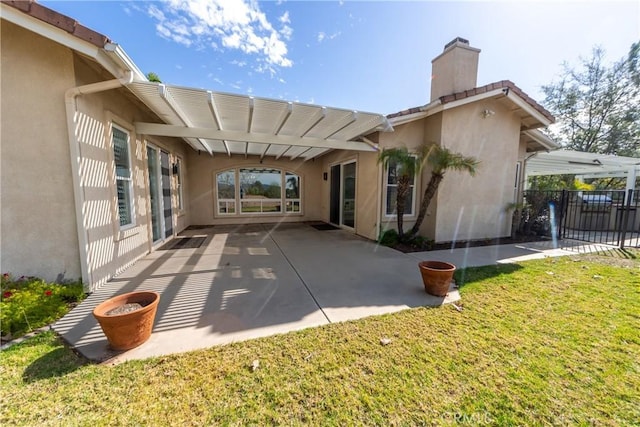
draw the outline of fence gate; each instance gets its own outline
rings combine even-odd
[[[640,247],[640,230],[639,193],[632,190],[586,191],[542,191],[531,190],[523,192],[523,205],[517,230],[520,234],[561,239],[569,239],[610,245],[620,247]]]

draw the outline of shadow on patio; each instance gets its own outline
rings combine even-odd
[[[336,322],[396,311],[411,307],[441,305],[445,299],[424,294],[415,258],[376,244],[341,230],[319,231],[306,224],[257,225],[219,226],[187,230],[179,237],[205,237],[200,247],[158,250],[148,255],[97,291],[53,327],[64,339],[91,360],[101,361],[117,357],[121,360],[142,358],[185,351]],[[134,290],[147,290],[159,292],[161,297],[153,333],[149,341],[137,348],[121,354],[109,350],[107,342],[91,312],[96,305],[109,297]],[[460,298],[456,290],[446,298],[453,300]]]

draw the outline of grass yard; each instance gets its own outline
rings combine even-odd
[[[450,306],[433,309],[416,309],[184,354],[110,366],[84,364],[49,332],[2,352],[0,368],[0,425],[266,425],[275,424],[356,425],[457,425],[637,425],[640,421],[640,261],[603,262],[599,257],[583,258],[559,258],[459,271],[458,280],[462,285],[462,312]],[[253,372],[250,364],[257,358],[260,366]],[[387,346],[379,342],[384,337],[392,340]]]

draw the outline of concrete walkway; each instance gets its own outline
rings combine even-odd
[[[84,356],[94,361],[139,359],[193,350],[326,324],[422,306],[437,306],[460,299],[458,291],[452,287],[446,299],[425,294],[416,261],[431,259],[452,262],[459,267],[485,265],[576,253],[552,248],[546,243],[494,246],[405,254],[364,239],[342,230],[319,231],[306,224],[260,225],[218,226],[204,229],[184,231],[181,236],[202,237],[204,241],[200,247],[193,249],[156,250],[91,295],[81,304],[54,325],[54,329]],[[161,297],[153,333],[149,341],[137,348],[121,353],[110,350],[105,337],[92,315],[93,308],[108,297],[136,290],[159,291]]]

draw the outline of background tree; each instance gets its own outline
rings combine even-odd
[[[149,81],[152,82],[162,83],[162,82],[157,74],[153,72],[149,72],[146,76]]]
[[[571,68],[566,62],[560,80],[542,88],[546,96],[545,105],[557,117],[557,123],[552,128],[552,133],[555,139],[567,148],[579,151],[634,156],[640,156],[640,42],[633,44],[627,56],[610,65],[605,63],[603,50],[598,47],[594,48],[590,59],[581,58],[579,66]]]

